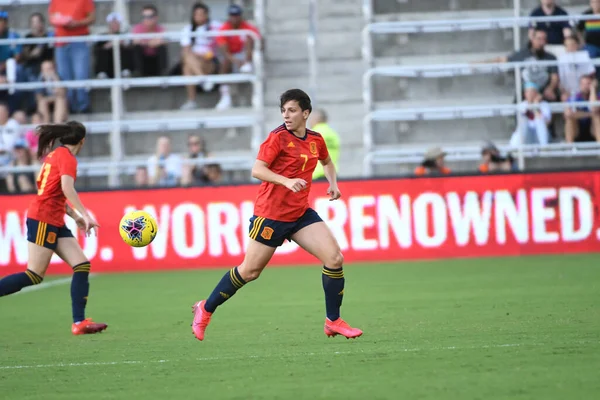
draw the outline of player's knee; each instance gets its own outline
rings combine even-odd
[[[338,252],[333,253],[330,258],[327,264],[328,264],[327,267],[331,269],[341,269],[343,266],[344,259],[343,255],[340,251],[336,251]]]

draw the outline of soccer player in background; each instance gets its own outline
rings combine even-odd
[[[321,135],[325,141],[326,145],[334,166],[338,165],[340,146],[340,135],[328,124],[328,116],[324,109],[316,109],[311,116],[312,124],[311,129]],[[325,177],[324,169],[322,164],[318,163],[313,174],[312,179],[315,180]]]
[[[93,322],[90,318],[85,319],[85,311],[89,290],[89,281],[90,263],[79,244],[65,224],[65,213],[75,220],[78,227],[88,235],[99,226],[83,205],[74,187],[77,169],[77,161],[75,157],[85,143],[86,129],[80,122],[71,121],[65,124],[43,125],[38,126],[39,143],[37,156],[43,163],[37,182],[38,191],[28,210],[27,218],[28,262],[26,271],[4,277],[0,282],[0,297],[16,293],[25,287],[41,283],[54,253],[73,268],[71,291],[73,320],[72,331],[74,335],[97,333],[107,328],[106,324]],[[50,152],[56,140],[62,145]],[[66,203],[68,199],[73,208]]]
[[[193,307],[194,318],[192,324],[192,330],[197,339],[203,340],[206,329],[216,308],[230,298],[247,283],[258,278],[272,257],[277,247],[282,245],[286,239],[296,243],[323,263],[322,280],[325,295],[326,315],[324,331],[327,336],[343,335],[347,338],[355,338],[362,335],[362,330],[350,327],[339,315],[344,292],[343,257],[336,239],[317,213],[309,207],[308,200],[313,172],[319,160],[324,168],[325,175],[330,185],[327,193],[332,201],[342,197],[337,184],[336,171],[323,137],[319,134],[306,128],[307,121],[312,109],[310,97],[300,89],[290,89],[280,96],[280,106],[284,123],[273,131],[261,146],[252,171],[252,176],[262,181],[255,203],[254,215],[250,220],[249,234],[250,240],[243,263],[227,272],[207,299],[197,302]]]

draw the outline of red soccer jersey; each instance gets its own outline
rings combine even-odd
[[[59,227],[65,225],[64,216],[65,216],[66,198],[62,190],[61,179],[62,175],[68,175],[76,179],[77,165],[77,161],[73,154],[65,147],[59,147],[46,156],[37,181],[38,193],[35,199],[30,205],[28,212],[28,218],[36,220]]]
[[[226,45],[230,53],[234,54],[242,52],[244,48],[246,40],[246,34],[238,36],[220,36],[216,38],[217,44],[221,46]],[[255,26],[251,24],[246,21],[242,21],[240,25],[239,30],[248,30],[253,32],[260,36],[260,32]],[[235,30],[231,23],[228,21],[221,25],[220,31]]]
[[[305,138],[299,138],[290,131],[286,129],[285,124],[272,131],[266,140],[260,147],[257,159],[266,162],[272,171],[288,178],[297,178],[304,179],[307,183],[307,188],[296,194],[284,186],[266,182],[261,183],[255,203],[254,214],[264,218],[285,222],[297,221],[309,207],[308,200],[312,179],[313,172],[319,160],[324,160],[328,158],[329,154],[323,137],[318,133],[307,129]]]

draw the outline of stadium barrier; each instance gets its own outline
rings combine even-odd
[[[314,183],[310,203],[327,223],[336,237],[348,262],[417,260],[466,257],[597,252],[600,247],[600,171],[589,171],[467,176],[344,181],[339,185],[345,197],[332,203],[326,196],[326,183]],[[98,237],[79,237],[85,252],[92,262],[94,272],[142,271],[187,268],[229,267],[240,264],[247,243],[248,221],[252,214],[257,185],[178,189],[128,190],[82,193],[80,197],[102,226]],[[25,222],[27,205],[33,196],[0,196],[0,276],[24,269],[27,259]],[[118,224],[122,215],[132,209],[145,209],[157,218],[159,233],[152,244],[144,248],[130,248],[122,241],[118,232]],[[273,265],[316,264],[320,263],[289,241],[278,250],[273,260]],[[69,268],[55,258],[48,273],[70,273]],[[72,220],[68,219],[67,225],[75,232]]]

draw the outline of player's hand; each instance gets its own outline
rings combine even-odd
[[[288,179],[285,184],[286,187],[290,190],[295,193],[299,192],[303,190],[307,187],[307,182],[302,179],[296,178],[294,179]]]
[[[330,186],[327,191],[327,193],[330,197],[330,201],[333,201],[338,199],[341,197],[341,193],[338,187],[336,186]]]
[[[86,213],[82,218],[83,222],[83,229],[88,237],[92,235],[92,231],[96,237],[97,235],[97,229],[99,225],[96,220]]]

